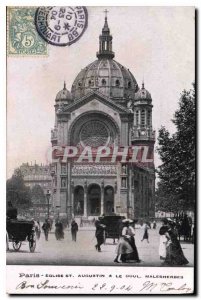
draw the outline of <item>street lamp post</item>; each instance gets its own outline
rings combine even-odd
[[[49,190],[47,190],[46,199],[47,199],[48,209],[48,220],[49,218],[49,202],[51,194]]]
[[[53,211],[55,207],[54,198],[54,182],[55,172],[52,168],[51,175],[52,179],[51,183],[52,197],[52,205]]]

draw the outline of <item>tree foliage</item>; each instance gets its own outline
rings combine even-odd
[[[31,206],[31,197],[30,188],[26,186],[25,187],[23,176],[20,170],[21,169],[17,169],[14,174],[11,178],[7,180],[6,186],[7,202],[10,201],[14,206],[19,207],[26,208]]]
[[[37,204],[44,203],[42,204],[46,203],[46,198],[43,190],[41,186],[40,185],[37,185],[33,186],[33,187],[31,191],[31,195],[32,203]]]
[[[169,202],[169,210],[191,210],[194,208],[195,196],[195,136],[196,122],[195,99],[195,88],[193,84],[193,89],[186,91],[184,90],[179,101],[179,108],[175,113],[172,121],[175,125],[176,129],[175,133],[171,135],[165,127],[161,127],[158,136],[158,146],[157,150],[160,156],[162,163],[159,167],[158,174],[160,181],[157,192],[159,198],[165,194],[168,199],[174,199],[173,203]]]

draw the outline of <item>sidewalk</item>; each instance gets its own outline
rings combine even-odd
[[[12,246],[10,243],[10,251],[7,252],[7,264],[26,264],[30,265],[34,264],[49,265],[98,265],[113,266],[117,265],[120,266],[125,264],[116,264],[113,262],[116,255],[115,250],[117,244],[113,244],[113,239],[107,239],[105,244],[101,246],[102,252],[97,252],[95,248],[96,241],[95,234],[95,228],[88,228],[84,227],[79,230],[77,236],[77,242],[72,241],[70,229],[65,230],[65,236],[63,240],[59,241],[56,240],[53,228],[48,240],[46,242],[42,231],[41,237],[37,244],[36,250],[34,253],[30,253],[27,242],[22,244],[19,252],[12,251]],[[148,244],[146,240],[142,242],[141,241],[143,233],[143,229],[136,229],[135,239],[140,259],[143,261],[139,264],[131,263],[126,264],[128,266],[135,266],[139,267],[148,266],[160,267],[161,263],[158,252],[159,242],[159,237],[158,230],[151,229],[149,232],[150,236],[150,243]],[[184,254],[189,261],[189,263],[186,267],[192,267],[194,263],[194,244],[186,243],[181,242],[181,244]]]

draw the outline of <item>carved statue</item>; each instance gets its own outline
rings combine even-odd
[[[122,178],[122,187],[125,188],[126,188],[126,178]]]
[[[126,174],[127,172],[126,173],[127,169],[126,171],[126,165],[122,165],[122,174]]]
[[[66,187],[66,179],[64,178],[62,178],[61,183],[61,187]]]

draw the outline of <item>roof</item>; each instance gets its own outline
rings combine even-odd
[[[125,67],[116,61],[110,58],[102,58],[92,62],[79,72],[74,81],[72,87],[71,92],[74,99],[78,99],[86,95],[93,90],[95,90],[108,97],[112,99],[112,100],[125,99],[125,103],[129,98],[134,99],[134,94],[138,89],[138,85],[135,79],[130,70]]]

